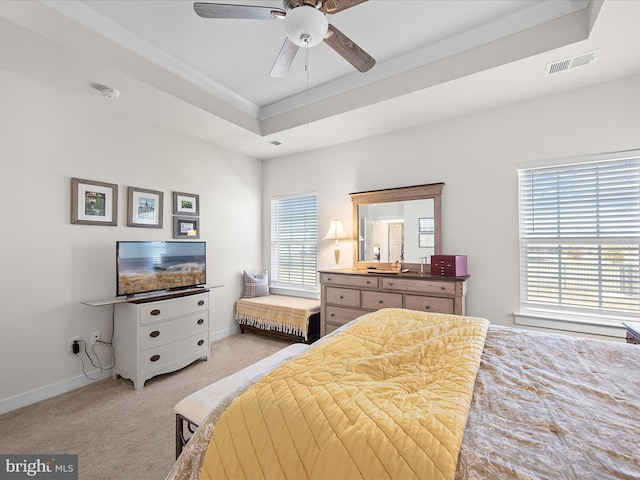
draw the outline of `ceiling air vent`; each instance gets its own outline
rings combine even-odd
[[[556,61],[546,64],[545,76],[549,76],[555,74],[570,70],[575,68],[587,66],[595,62],[599,56],[601,49],[593,51]]]
[[[271,147],[276,147],[282,145],[282,142],[281,142],[277,140],[271,140],[273,141],[269,141],[261,143],[261,145],[263,145]]]

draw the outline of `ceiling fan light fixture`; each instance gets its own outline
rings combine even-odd
[[[293,9],[288,12],[284,20],[284,25],[287,36],[291,42],[301,47],[312,47],[322,42],[327,34],[328,28],[328,22],[325,16],[322,12],[311,6],[301,6]]]

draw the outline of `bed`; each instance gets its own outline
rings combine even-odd
[[[287,478],[564,479],[640,479],[640,399],[639,348],[631,345],[513,329],[489,324],[482,319],[386,308],[357,319],[260,378],[252,379],[229,394],[200,426],[167,477],[171,479],[250,478]]]

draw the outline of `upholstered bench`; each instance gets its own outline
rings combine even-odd
[[[297,342],[312,343],[320,337],[320,309],[321,305],[319,300],[276,294],[267,295],[248,298],[242,298],[236,302],[236,318],[243,334],[246,329],[278,337],[290,339]]]
[[[282,363],[296,356],[310,348],[309,344],[295,343],[237,372],[195,392],[180,401],[173,409],[176,416],[176,459],[179,455],[191,436],[185,429],[192,434],[214,409],[242,386],[248,383],[254,383]]]

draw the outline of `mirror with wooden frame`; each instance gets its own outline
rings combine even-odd
[[[390,269],[393,262],[400,262],[403,268],[415,272],[420,271],[420,263],[430,264],[430,257],[441,253],[441,196],[444,183],[430,184],[354,193],[350,194],[353,207],[353,239],[356,246],[354,250],[354,267],[358,269]]]

